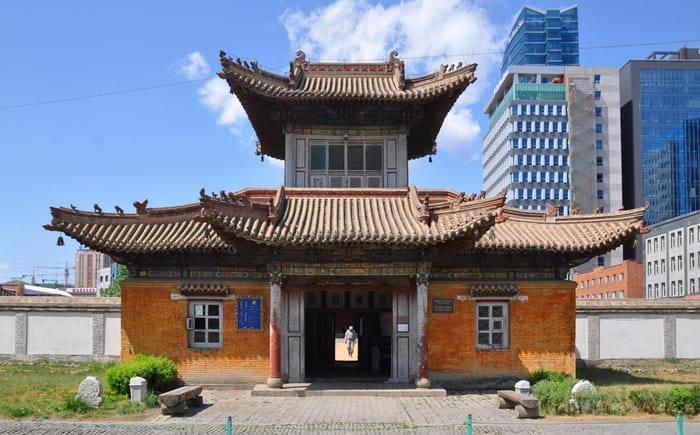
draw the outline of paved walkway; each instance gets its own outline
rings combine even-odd
[[[520,420],[514,418],[513,410],[497,410],[495,394],[454,394],[443,397],[372,397],[362,396],[260,397],[252,396],[248,390],[205,390],[202,394],[206,406],[198,410],[188,410],[185,417],[174,417],[154,414],[139,422],[111,421],[72,422],[60,421],[0,421],[0,434],[225,434],[228,416],[232,417],[233,433],[256,434],[348,434],[352,433],[375,434],[407,433],[414,434],[466,434],[465,422],[468,414],[472,413],[474,434],[671,434],[676,433],[676,420],[671,417],[650,421],[587,418]],[[685,422],[684,434],[700,434],[700,421],[696,417],[695,421]]]

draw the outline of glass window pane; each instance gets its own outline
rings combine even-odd
[[[494,320],[493,323],[493,330],[502,330],[503,328],[503,322],[500,320]]]
[[[478,316],[481,317],[489,317],[489,307],[487,306],[479,306],[478,309]]]
[[[381,146],[377,145],[370,145],[365,147],[366,159],[366,170],[378,171],[382,169],[382,150]]]
[[[205,319],[206,318],[195,318],[195,326],[194,324],[195,329],[205,329],[206,324]]]
[[[481,331],[488,331],[489,329],[489,320],[487,319],[479,319],[478,322],[478,330]]]
[[[206,336],[204,331],[195,331],[194,334],[194,342],[197,343],[203,343],[205,342],[205,338]]]
[[[492,344],[495,345],[502,345],[503,343],[503,333],[493,333],[492,336]]]
[[[208,329],[213,330],[218,330],[219,328],[219,318],[211,318],[209,319],[208,320]]]
[[[202,304],[195,304],[194,307],[194,316],[203,316],[204,314],[204,305]]]
[[[363,145],[352,145],[348,147],[348,170],[363,170]]]
[[[344,153],[345,147],[342,145],[333,145],[329,147],[329,170],[345,170],[345,158]]]
[[[478,336],[478,344],[483,345],[489,345],[489,334],[487,333],[479,333]]]
[[[503,317],[503,307],[501,306],[493,306],[492,309],[492,313],[493,317]]]
[[[219,314],[219,305],[217,304],[211,304],[213,305],[209,305],[208,315],[211,316],[218,316]]]
[[[219,343],[219,332],[209,332],[208,335],[208,342],[211,343]]]
[[[326,145],[311,145],[310,150],[310,169],[315,170],[326,170]]]

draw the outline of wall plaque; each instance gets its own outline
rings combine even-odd
[[[454,313],[454,299],[437,298],[433,298],[432,301],[432,313]]]
[[[243,330],[262,330],[262,298],[253,297],[249,297],[237,298],[237,328]]]

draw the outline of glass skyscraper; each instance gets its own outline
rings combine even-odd
[[[620,71],[621,87],[621,119],[622,123],[624,204],[626,208],[650,204],[646,217],[647,224],[653,224],[700,209],[700,50],[686,48],[673,54],[659,58],[652,54],[649,59],[629,61]]]
[[[550,65],[554,66],[579,65],[578,20],[578,11],[576,5],[567,8],[542,11],[526,6],[521,11],[515,21],[505,50],[500,73],[505,73],[509,65]]]
[[[501,79],[485,109],[489,117],[489,130],[483,142],[483,166],[484,188],[490,196],[505,189],[507,205],[518,208],[544,211],[547,203],[558,207],[559,215],[618,210],[622,205],[622,188],[619,101],[619,70],[613,67],[579,67],[578,12],[576,5],[564,9],[542,11],[525,6],[517,16],[504,53]],[[622,250],[600,257],[584,267],[616,264],[622,261]]]

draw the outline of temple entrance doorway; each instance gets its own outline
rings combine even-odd
[[[379,290],[322,290],[320,291],[306,291],[304,296],[305,338],[305,358],[306,378],[311,381],[385,381],[390,378],[391,368],[392,325],[392,292]],[[356,339],[351,356],[348,351],[344,338],[349,326],[353,326]]]

